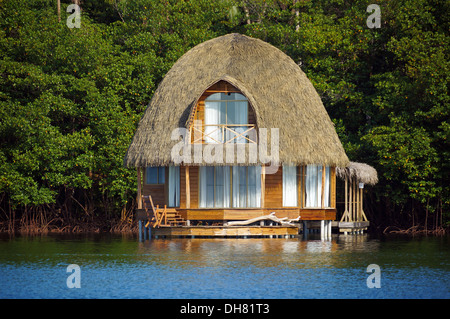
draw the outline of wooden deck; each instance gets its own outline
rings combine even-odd
[[[252,237],[291,237],[299,234],[300,223],[308,221],[330,221],[336,218],[336,209],[301,209],[296,207],[288,208],[252,208],[238,209],[234,208],[214,209],[204,209],[168,208],[165,206],[161,208],[153,203],[151,196],[144,196],[141,209],[136,209],[136,218],[139,223],[139,235],[140,239],[147,237],[149,231],[152,237],[239,237],[243,238]],[[296,220],[296,223],[290,224],[286,224],[275,221],[269,220],[260,221],[246,225],[235,226],[227,225],[228,221],[245,221],[264,216],[270,215],[274,212],[276,218],[281,219]]]
[[[300,221],[305,220],[336,220],[336,209],[309,209],[287,208],[272,208],[238,209],[178,209],[177,207],[176,212],[185,220],[198,220],[215,221],[238,220],[245,220],[270,214],[270,213],[275,212],[278,218],[288,217],[288,218],[293,219],[300,215]],[[136,209],[136,220],[145,220],[149,217],[144,209]]]
[[[154,238],[165,237],[185,237],[189,238],[202,237],[238,237],[243,238],[258,237],[281,238],[292,237],[298,235],[298,227],[292,226],[293,227],[279,226],[183,226],[179,227],[169,227],[153,228],[151,231]]]
[[[356,221],[352,222],[340,222],[336,223],[338,224],[339,231],[345,233],[343,234],[352,233],[362,233],[362,231],[366,231],[370,224],[370,222],[368,221]]]

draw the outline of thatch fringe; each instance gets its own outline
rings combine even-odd
[[[280,50],[263,41],[238,34],[228,34],[205,42],[191,49],[178,60],[167,74],[157,89],[141,120],[124,160],[124,165],[137,167],[167,165],[174,164],[170,154],[173,147],[180,140],[171,140],[173,129],[186,127],[191,110],[205,90],[218,81],[223,80],[238,88],[248,99],[255,112],[257,127],[262,128],[279,128],[279,162],[299,165],[310,164],[321,164],[345,167],[349,162],[338,136],[318,94],[309,80],[297,64]],[[215,165],[204,162],[203,165]]]
[[[356,182],[359,182],[370,185],[375,185],[378,181],[377,171],[371,166],[367,164],[355,162],[350,162],[348,166],[344,167],[336,167],[336,175],[342,179],[348,178],[350,180],[356,179]]]

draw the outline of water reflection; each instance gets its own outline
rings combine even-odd
[[[331,240],[274,239],[162,239],[151,240],[138,244],[137,255],[141,261],[153,262],[176,267],[232,267],[238,265],[252,265],[252,267],[313,267],[345,267],[346,264],[355,262],[351,257],[351,253],[355,251],[363,251],[370,254],[376,252],[379,248],[379,241],[368,241],[367,236],[346,236],[354,238],[344,238],[336,236]],[[153,258],[156,254],[158,258]]]
[[[404,298],[437,297],[450,298],[450,238],[436,239],[376,240],[364,235],[351,236],[333,236],[331,240],[322,240],[311,235],[308,241],[300,238],[290,239],[157,239],[139,243],[135,238],[109,237],[103,238],[67,237],[17,238],[0,241],[0,298],[62,298],[66,297],[99,298],[304,298],[345,298],[372,297],[396,298],[400,295]],[[383,290],[368,290],[366,283],[367,274],[366,269],[369,264],[379,264],[382,270]],[[66,288],[67,264],[79,264],[82,272],[82,289],[74,291]]]

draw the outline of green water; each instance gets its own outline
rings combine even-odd
[[[142,243],[134,237],[103,235],[80,235],[76,236],[8,237],[0,239],[0,298],[165,298],[248,298],[252,299],[267,298],[287,299],[308,298],[429,298],[448,299],[450,295],[450,237],[439,237],[371,239],[365,235],[351,236],[333,236],[332,240],[307,239],[156,239]],[[380,270],[378,280],[381,288],[369,288],[367,281],[372,272],[368,272],[367,267],[372,264],[378,265]],[[74,272],[67,272],[67,267],[72,264],[78,265],[77,279],[81,288],[68,288],[67,280]]]

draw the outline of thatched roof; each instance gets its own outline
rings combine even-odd
[[[378,182],[377,171],[371,166],[367,164],[354,162],[350,162],[349,165],[343,168],[338,166],[336,169],[336,175],[344,180],[346,177],[350,180],[356,179],[356,182],[361,182],[365,184],[374,185]]]
[[[349,162],[332,123],[318,94],[309,80],[297,64],[283,52],[266,42],[239,34],[229,34],[201,43],[184,54],[173,66],[159,85],[139,124],[124,160],[125,166],[155,166],[172,164],[171,149],[178,141],[171,140],[171,134],[174,129],[186,126],[191,110],[206,89],[221,80],[227,81],[241,91],[248,99],[255,113],[257,126],[261,128],[279,128],[279,163],[302,164],[321,164],[345,167]]]

